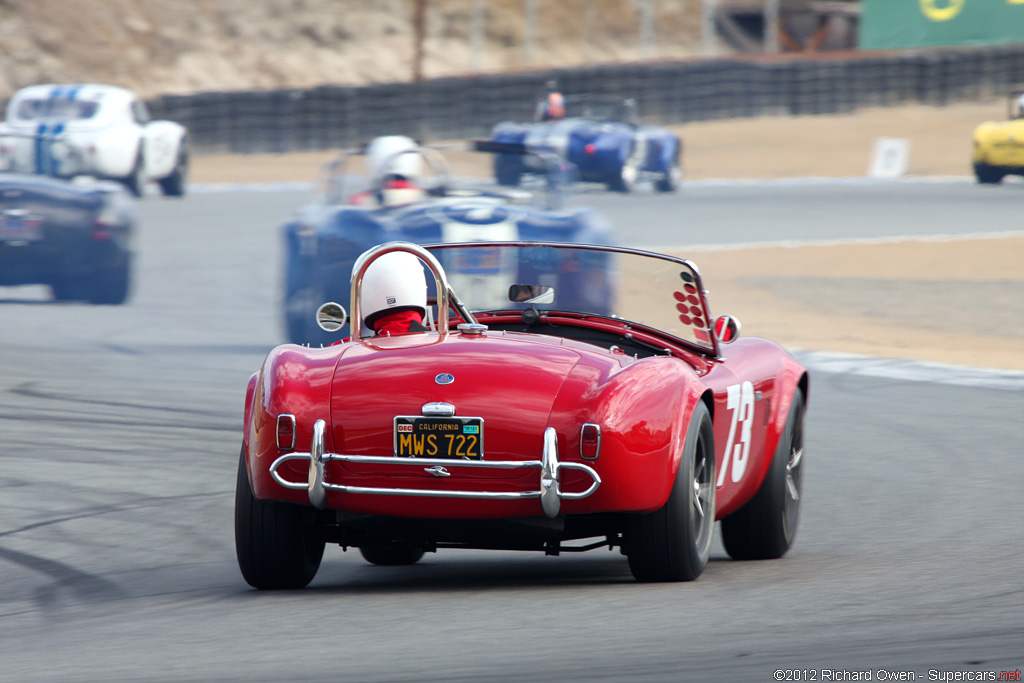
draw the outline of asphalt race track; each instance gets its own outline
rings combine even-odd
[[[309,194],[282,188],[274,191],[195,192],[183,200],[144,198],[134,294],[123,308],[48,303],[43,288],[0,289],[0,679],[12,681],[114,681],[849,680],[849,672],[871,671],[872,681],[911,671],[921,680],[954,680],[955,672],[1002,672],[1024,668],[1024,458],[1024,380],[968,386],[863,374],[838,366],[812,367],[804,499],[798,542],[782,561],[732,562],[717,545],[706,573],[692,584],[640,585],[632,581],[624,556],[606,551],[560,556],[447,550],[408,568],[371,567],[357,554],[330,547],[314,584],[298,592],[258,593],[243,583],[234,558],[232,508],[245,384],[268,350],[282,339],[278,315],[280,251],[276,228]],[[628,246],[656,247],[790,240],[831,240],[1021,230],[1024,185],[979,188],[967,180],[942,182],[692,183],[677,196],[582,195],[616,221]]]

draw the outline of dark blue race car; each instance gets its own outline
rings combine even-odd
[[[531,151],[554,154],[572,169],[578,181],[604,183],[609,190],[629,193],[640,181],[651,181],[658,192],[674,192],[682,181],[682,142],[679,136],[664,128],[642,125],[635,100],[603,96],[578,95],[565,97],[565,117],[528,123],[502,122],[494,127],[491,138],[493,143],[520,145]],[[494,175],[497,183],[504,186],[517,186],[524,175],[544,172],[537,156],[499,154],[494,157]]]
[[[351,269],[358,256],[371,247],[390,241],[405,241],[421,244],[492,241],[496,242],[525,241],[613,244],[609,222],[588,208],[553,208],[554,201],[537,207],[528,194],[452,188],[444,161],[436,151],[416,148],[410,139],[409,146],[385,164],[407,168],[379,170],[367,151],[370,183],[363,192],[347,193],[356,183],[339,162],[328,169],[327,188],[320,200],[301,209],[296,217],[283,226],[285,259],[283,311],[287,338],[293,343],[328,344],[338,340],[340,335],[323,332],[316,323],[316,309],[326,301],[349,302]],[[517,284],[519,275],[501,263],[446,264],[451,279],[459,280],[463,291],[483,293]],[[546,264],[548,280],[540,273],[531,273],[532,282],[563,285],[581,280],[562,271],[581,269],[579,264]],[[607,307],[608,294],[603,287],[577,287],[574,295],[597,313]],[[408,180],[415,176],[418,195],[413,195]],[[473,308],[472,298],[464,303]],[[596,264],[584,264],[591,271]]]
[[[0,286],[39,284],[49,285],[55,301],[82,300],[97,304],[121,305],[128,298],[132,255],[130,245],[135,225],[135,203],[121,184],[110,181],[71,181],[25,173],[0,173]]]

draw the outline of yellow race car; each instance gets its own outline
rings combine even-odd
[[[1017,92],[1010,99],[1010,120],[1001,122],[984,122],[975,129],[973,139],[973,167],[978,182],[984,184],[999,184],[1006,175],[1024,175],[1024,92]]]

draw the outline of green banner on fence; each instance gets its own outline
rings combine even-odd
[[[864,49],[888,49],[913,47],[1024,42],[1024,0],[862,0],[862,10],[859,28],[859,48]]]

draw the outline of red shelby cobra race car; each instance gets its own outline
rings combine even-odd
[[[693,580],[707,564],[716,518],[726,551],[735,559],[778,558],[790,548],[796,531],[802,484],[803,424],[808,388],[808,372],[781,347],[762,338],[740,338],[738,322],[726,315],[713,321],[698,270],[689,260],[632,249],[538,242],[449,244],[426,247],[396,241],[370,249],[354,266],[351,281],[351,339],[323,348],[285,344],[274,349],[248,384],[237,485],[235,523],[237,557],[244,580],[260,589],[305,587],[318,570],[326,543],[358,548],[369,563],[407,565],[440,548],[535,550],[553,554],[619,546],[639,581]],[[395,250],[416,254],[432,276],[437,306],[427,311],[427,332],[367,337],[359,308],[363,275],[372,261]],[[328,303],[318,313],[322,328],[337,329],[350,319],[340,305]]]

